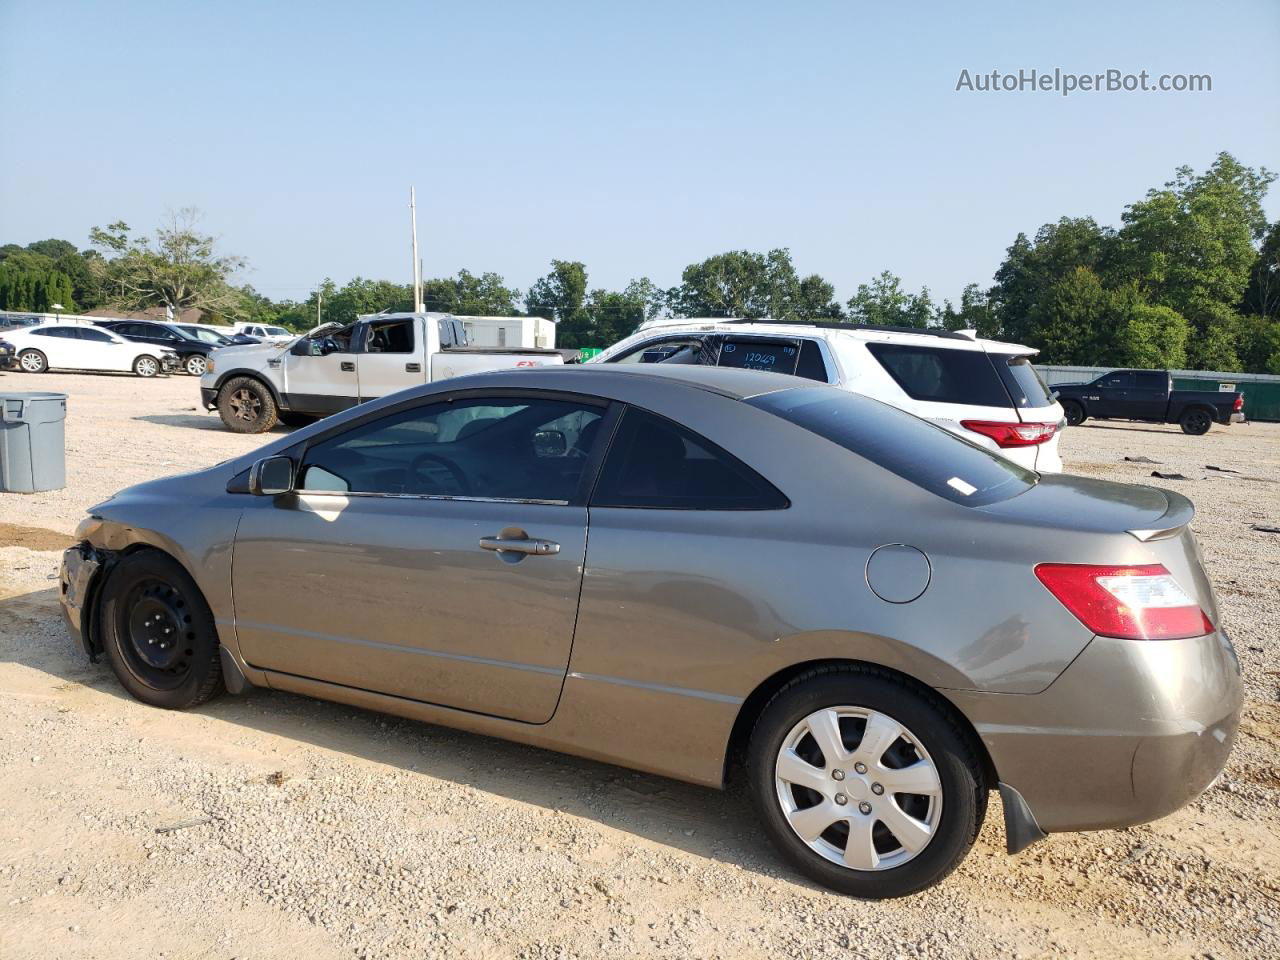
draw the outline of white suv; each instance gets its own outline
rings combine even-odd
[[[841,323],[699,319],[665,319],[650,323],[592,359],[591,363],[681,363],[752,368],[780,372],[828,383],[880,400],[947,428],[1026,467],[1043,472],[1060,472],[1063,465],[1057,449],[1064,412],[1031,364],[1034,348],[978,338],[975,332],[862,326]]]

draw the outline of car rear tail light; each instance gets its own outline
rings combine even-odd
[[[1160,564],[1125,566],[1043,563],[1035,567],[1036,576],[1064,606],[1088,628],[1098,635],[1135,640],[1178,639],[1201,636],[1216,629],[1201,607],[1186,594],[1166,568]]]
[[[1051,439],[1059,428],[1059,423],[1029,422],[1010,423],[978,420],[964,420],[960,422],[964,428],[986,436],[995,441],[999,448],[1025,447],[1041,444]]]
[[[1244,404],[1244,395],[1241,393],[1236,396],[1233,406],[1233,411],[1236,412],[1243,410]]]

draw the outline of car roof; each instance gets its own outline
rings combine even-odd
[[[627,383],[650,383],[659,388],[683,387],[700,390],[739,400],[796,388],[818,388],[835,389],[817,381],[778,373],[732,368],[677,364],[591,365],[553,365],[486,372],[455,378],[428,386],[423,392],[484,387],[547,389],[608,395],[612,384]]]

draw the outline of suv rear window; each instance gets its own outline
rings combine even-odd
[[[1039,475],[944,429],[887,404],[835,388],[814,387],[781,391],[751,398],[744,401],[814,433],[936,495],[965,506],[980,506],[1016,496],[1036,484]]]
[[[1050,391],[1026,355],[1005,357],[999,354],[988,355],[1016,407],[1030,408],[1050,406],[1055,402]]]
[[[1013,407],[1011,399],[987,354],[980,350],[950,349],[887,343],[867,343],[868,349],[899,386],[914,400],[996,407]]]

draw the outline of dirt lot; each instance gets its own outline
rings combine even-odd
[[[998,800],[970,859],[944,886],[905,900],[873,905],[832,895],[792,875],[768,850],[740,790],[721,793],[487,739],[268,691],[220,699],[190,714],[155,711],[127,699],[105,665],[88,665],[65,634],[56,606],[57,555],[86,507],[131,482],[207,465],[254,447],[264,438],[232,435],[198,406],[197,383],[185,376],[146,382],[126,376],[0,376],[0,388],[68,392],[68,489],[52,494],[0,496],[0,941],[4,957],[134,958],[391,957],[1048,957],[1052,956],[1255,957],[1280,955],[1280,539],[1250,525],[1280,526],[1280,424],[1242,425],[1193,439],[1170,427],[1121,424],[1089,425],[1069,431],[1062,447],[1070,471],[1140,483],[1154,470],[1185,474],[1186,480],[1158,481],[1188,493],[1200,508],[1195,525],[1247,678],[1248,712],[1226,777],[1197,802],[1160,822],[1128,830],[1052,837],[1016,858],[1005,857]],[[1159,465],[1124,462],[1124,456],[1148,456]]]

